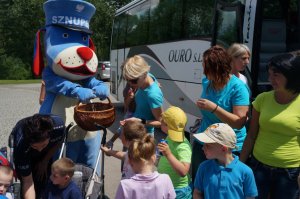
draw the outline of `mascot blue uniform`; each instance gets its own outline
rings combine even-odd
[[[72,122],[76,123],[73,118],[74,106],[80,102],[87,102],[91,99],[98,97],[101,99],[108,97],[109,93],[109,89],[103,82],[98,80],[93,77],[97,69],[98,61],[96,54],[93,50],[94,46],[90,36],[89,22],[95,11],[95,7],[91,4],[82,0],[49,0],[44,3],[44,9],[46,17],[46,26],[38,32],[36,38],[33,71],[35,75],[40,75],[43,68],[43,64],[39,39],[39,32],[45,31],[45,52],[47,60],[47,65],[43,71],[42,77],[45,82],[46,88],[46,97],[40,109],[40,113],[51,113],[61,116],[64,120],[66,125]],[[68,136],[68,144],[66,156],[70,158],[77,163],[82,163],[87,165],[93,167],[96,161],[98,151],[94,149],[100,149],[100,134],[95,131],[86,131],[82,129],[76,124],[70,130]]]

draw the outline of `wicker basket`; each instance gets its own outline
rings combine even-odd
[[[78,104],[74,109],[74,119],[79,126],[83,129],[89,131],[94,131],[99,130],[94,124],[98,124],[107,128],[108,127],[112,125],[115,120],[115,115],[116,115],[114,106],[112,104],[109,98],[107,98],[109,103],[97,102],[85,104]]]

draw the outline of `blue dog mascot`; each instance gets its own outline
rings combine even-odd
[[[52,113],[61,116],[65,121],[66,125],[72,122],[76,123],[73,118],[74,110],[74,106],[80,102],[87,102],[91,99],[98,97],[101,99],[108,97],[109,93],[109,89],[103,82],[98,80],[93,77],[97,69],[98,63],[97,57],[93,50],[94,46],[90,36],[89,22],[95,11],[95,7],[91,4],[82,0],[49,0],[44,3],[44,9],[46,17],[46,26],[37,33],[35,47],[33,71],[35,75],[39,75],[43,71],[42,77],[45,82],[46,88],[46,97],[40,109],[40,113]],[[81,129],[78,125],[74,125],[70,130],[68,136],[68,145],[66,155],[77,163],[82,163],[94,168],[98,151],[94,149],[100,149],[100,134],[95,131],[92,132]],[[45,52],[47,60],[47,65],[43,70],[43,65],[39,36],[41,31],[45,31]]]

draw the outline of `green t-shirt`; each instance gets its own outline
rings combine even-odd
[[[158,166],[158,172],[161,173],[168,174],[170,177],[173,184],[174,188],[180,188],[187,187],[191,181],[188,173],[186,176],[182,177],[176,173],[176,172],[172,167],[168,161],[165,156],[161,156]],[[175,142],[171,140],[170,140],[168,136],[166,139],[168,143],[170,149],[172,153],[180,162],[191,163],[191,157],[192,153],[191,146],[187,139],[186,139],[182,142]]]
[[[300,145],[299,141],[300,133],[300,97],[299,95],[291,102],[287,104],[278,104],[275,100],[274,95],[274,91],[271,91],[260,94],[253,103],[253,106],[256,111],[259,112],[259,130],[257,138],[254,147],[253,153],[256,159],[265,164],[271,166],[282,168],[292,168],[299,167],[300,163]]]

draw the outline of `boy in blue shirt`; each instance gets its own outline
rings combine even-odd
[[[203,149],[207,160],[200,164],[195,178],[193,198],[196,199],[201,199],[205,197],[205,199],[233,198],[238,199],[251,198],[255,198],[258,194],[253,173],[250,168],[239,160],[238,156],[232,155],[232,150],[236,148],[236,135],[232,128],[228,125],[223,123],[217,123],[212,125],[211,125],[202,133],[193,135],[195,138],[204,143]]]
[[[71,159],[67,158],[62,158],[58,160],[57,160],[52,164],[51,169],[52,170],[50,178],[50,182],[49,182],[45,192],[44,195],[43,199],[54,199],[58,198],[65,199],[83,199],[82,194],[79,188],[72,180],[72,178],[74,174],[75,169],[75,165],[73,161]]]

